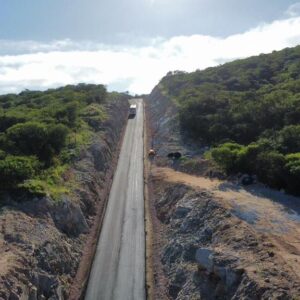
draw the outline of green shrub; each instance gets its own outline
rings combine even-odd
[[[47,131],[46,126],[40,123],[36,122],[25,122],[27,123],[17,124],[11,127],[7,131],[7,135],[8,139],[14,143],[14,148],[13,150],[15,153],[29,155],[35,155],[40,156],[43,150],[47,137]]]
[[[283,129],[279,131],[277,139],[277,143],[279,144],[279,149],[284,153],[293,153],[300,152],[300,125],[291,125],[283,128]]]
[[[295,194],[299,195],[300,193],[300,188],[299,184],[300,180],[300,153],[292,153],[294,154],[289,154],[285,156],[286,163],[285,165],[286,173],[287,171],[286,178],[286,183],[288,191]]]
[[[262,152],[258,154],[257,159],[255,163],[255,172],[258,176],[259,180],[267,184],[272,187],[277,188],[284,188],[285,186],[284,173],[285,159],[284,155],[274,151],[270,152]]]
[[[69,185],[70,177],[67,181],[61,180],[63,170],[77,158],[81,150],[91,142],[94,131],[108,118],[104,103],[123,99],[128,101],[129,95],[115,93],[107,93],[104,85],[84,84],[78,85],[70,85],[56,89],[52,89],[42,92],[26,90],[17,95],[0,95],[0,189],[17,189],[21,188],[35,194],[43,195],[45,193],[58,197],[63,193],[68,193],[70,189]]]
[[[16,187],[17,184],[25,180],[33,177],[36,173],[40,166],[39,162],[35,157],[13,156],[9,155],[4,159],[0,161],[0,185],[2,189]]]
[[[70,127],[72,127],[76,126],[76,124],[78,117],[79,110],[79,106],[77,102],[69,102],[71,103],[66,104],[63,109],[59,110],[56,114],[56,117],[58,121]]]
[[[28,179],[30,180],[25,180],[24,183],[19,184],[18,186],[23,189],[32,194],[39,196],[43,196],[47,195],[47,191],[45,182],[41,180],[32,180]]]
[[[7,134],[7,139],[13,143],[12,151],[17,154],[30,155],[35,155],[38,157],[48,165],[51,164],[54,155],[59,153],[62,150],[66,143],[66,139],[68,134],[68,128],[61,124],[55,125],[51,125],[47,126],[41,123],[35,122],[28,122],[21,124],[17,124],[8,129]]]
[[[295,188],[300,191],[299,183],[300,181],[300,153],[295,153],[297,154],[290,154],[286,156],[286,162],[285,167],[288,172],[288,180],[291,181],[291,179],[294,183]]]
[[[186,172],[190,172],[195,173],[200,169],[201,165],[200,161],[196,159],[189,159],[185,157],[181,157],[179,161],[180,161],[180,168]]]
[[[238,165],[239,153],[243,148],[244,150],[244,146],[234,143],[225,143],[215,148],[211,151],[211,153],[212,157],[218,165],[220,165],[227,173],[231,173],[237,171],[238,169]]]
[[[67,136],[69,132],[68,128],[64,125],[63,124],[60,124],[56,125],[52,125],[47,128],[47,141],[49,145],[53,148],[56,154],[60,153],[60,152],[66,144],[66,142]]]
[[[255,172],[254,165],[260,150],[260,146],[257,144],[253,143],[240,149],[237,156],[237,160],[236,165],[239,171],[250,174],[252,174]]]
[[[14,116],[4,115],[0,117],[0,132],[2,132],[6,130],[10,127],[18,123],[26,122],[25,121],[25,115],[22,119],[22,117]]]
[[[4,160],[6,156],[7,155],[5,151],[1,150],[0,151],[0,160]]]

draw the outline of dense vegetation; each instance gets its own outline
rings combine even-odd
[[[80,149],[89,143],[94,132],[100,129],[107,117],[105,104],[118,97],[127,97],[127,96],[115,93],[108,93],[103,85],[80,84],[76,86],[71,85],[61,88],[48,90],[44,92],[27,90],[18,94],[0,95],[0,190],[23,190],[39,194],[50,194],[54,197],[69,190],[72,180],[65,182],[62,177]]]
[[[257,175],[261,181],[266,183],[273,187],[285,189],[295,194],[300,194],[300,133],[300,46],[293,48],[254,57],[225,64],[221,66],[191,73],[177,72],[167,74],[162,80],[159,85],[162,91],[176,102],[179,108],[179,116],[182,129],[193,138],[205,145],[213,146],[211,153],[212,158],[228,173],[246,172]]]

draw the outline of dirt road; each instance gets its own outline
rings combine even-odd
[[[144,215],[143,174],[143,103],[141,99],[136,99],[131,102],[137,104],[137,114],[134,119],[129,119],[125,134],[117,168],[114,178],[105,217],[92,268],[85,299],[91,300],[120,299],[137,299],[141,300],[145,299],[145,248]]]

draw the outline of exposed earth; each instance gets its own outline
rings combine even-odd
[[[154,245],[155,253],[153,257],[156,292],[155,299],[300,299],[300,240],[299,236],[300,224],[299,214],[294,210],[286,211],[286,207],[273,199],[286,198],[281,194],[260,186],[252,186],[248,190],[237,184],[188,175],[168,168],[159,168],[152,166],[151,178],[152,196],[152,214],[154,234]],[[267,192],[271,193],[273,197],[267,196]]]

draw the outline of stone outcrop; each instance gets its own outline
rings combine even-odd
[[[53,219],[57,228],[61,231],[65,233],[70,236],[77,236],[82,233],[88,233],[88,225],[85,218],[83,213],[79,205],[72,202],[69,198],[64,196],[61,200],[55,207],[52,213]]]

